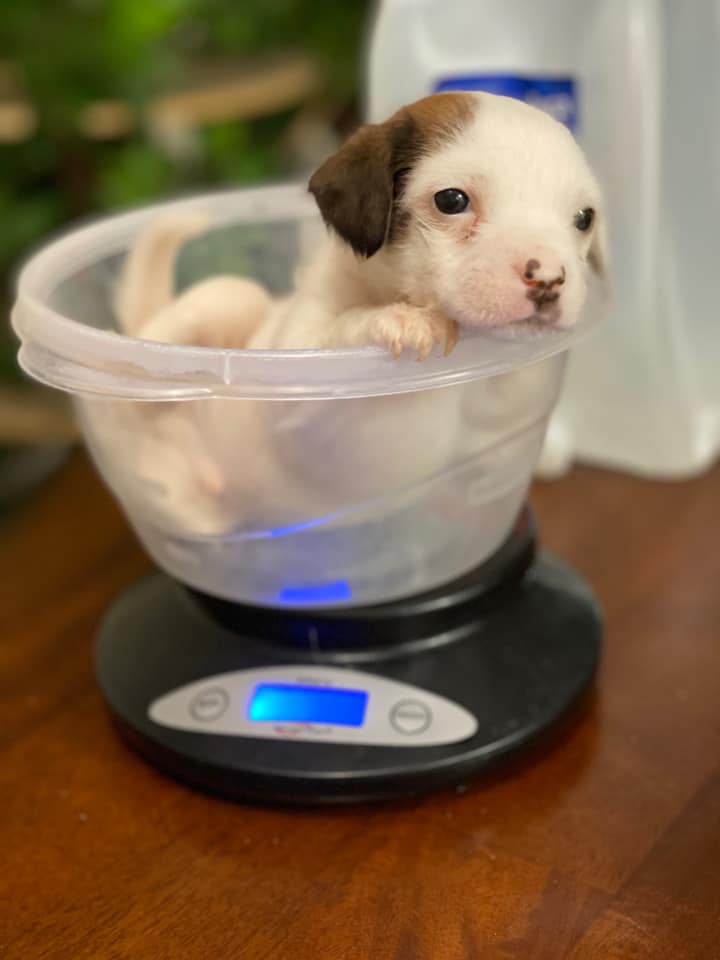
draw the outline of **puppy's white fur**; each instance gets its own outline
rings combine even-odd
[[[381,344],[397,355],[408,349],[424,360],[437,349],[449,352],[460,335],[479,327],[501,336],[535,336],[547,327],[568,328],[575,323],[585,297],[587,261],[602,270],[605,258],[605,228],[599,187],[570,132],[539,110],[514,100],[483,94],[444,94],[410,105],[384,125],[363,128],[311,179],[311,188],[331,232],[288,299],[275,304],[255,282],[235,277],[210,278],[174,298],[171,270],[178,247],[200,229],[196,217],[172,219],[152,225],[130,253],[116,300],[122,330],[147,339],[230,348],[267,349],[329,348]],[[219,400],[169,408],[155,416],[144,411],[131,412],[148,447],[140,460],[152,481],[168,490],[168,509],[183,526],[205,533],[239,525],[294,522],[328,511],[334,485],[346,498],[371,496],[439,470],[462,452],[467,456],[491,442],[490,420],[499,415],[504,429],[532,397],[540,373],[533,369],[485,383],[483,429],[474,429],[461,390],[333,404],[333,424],[328,423],[328,403],[272,404]],[[158,446],[173,444],[180,416],[189,463],[203,449],[203,466],[180,478],[177,463],[168,471]],[[451,215],[441,213],[433,198],[448,187],[462,190],[470,200],[465,211]],[[597,212],[593,229],[581,233],[574,224],[575,213],[590,206]],[[536,298],[538,284],[550,284],[551,302]],[[316,467],[330,453],[335,472]],[[287,440],[294,429],[298,447]],[[320,449],[308,450],[309,437]]]

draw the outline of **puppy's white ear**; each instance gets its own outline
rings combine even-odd
[[[608,243],[607,228],[605,217],[601,215],[597,220],[594,230],[591,244],[588,256],[588,262],[595,273],[599,276],[603,278],[607,276],[608,256]]]
[[[352,135],[345,144],[318,169],[310,180],[309,189],[316,201],[325,222],[361,256],[370,257],[382,246],[388,233],[393,203],[393,155],[391,130],[388,124],[364,125]]]

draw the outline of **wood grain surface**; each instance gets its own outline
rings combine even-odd
[[[323,812],[292,812],[247,807],[205,797],[161,776],[124,747],[111,728],[92,676],[92,639],[99,617],[111,598],[150,566],[82,455],[76,455],[40,494],[2,522],[0,549],[0,850],[0,957],[21,960],[183,960],[187,958],[247,960],[568,960],[716,960],[720,952],[720,469],[687,484],[661,484],[585,469],[533,491],[545,543],[567,557],[593,584],[607,615],[606,646],[596,697],[577,722],[538,753],[491,777],[410,804]]]

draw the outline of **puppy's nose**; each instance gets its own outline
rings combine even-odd
[[[526,263],[524,269],[521,273],[521,279],[528,288],[526,296],[534,304],[537,312],[553,310],[553,306],[560,297],[560,290],[566,279],[565,267],[556,263],[543,265],[538,259],[531,258]]]
[[[565,283],[566,273],[564,266],[556,263],[543,265],[539,260],[532,258],[526,262],[522,275],[522,280],[527,286],[545,289],[550,289],[561,286]]]

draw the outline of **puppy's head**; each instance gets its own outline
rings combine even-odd
[[[384,124],[363,126],[313,176],[309,185],[325,221],[359,256],[369,258],[381,251],[392,257],[399,295],[418,303],[435,303],[465,327],[490,327],[507,331],[573,326],[586,296],[586,269],[605,270],[605,228],[600,190],[578,145],[565,127],[541,111],[520,101],[479,93],[437,94],[402,109]]]

